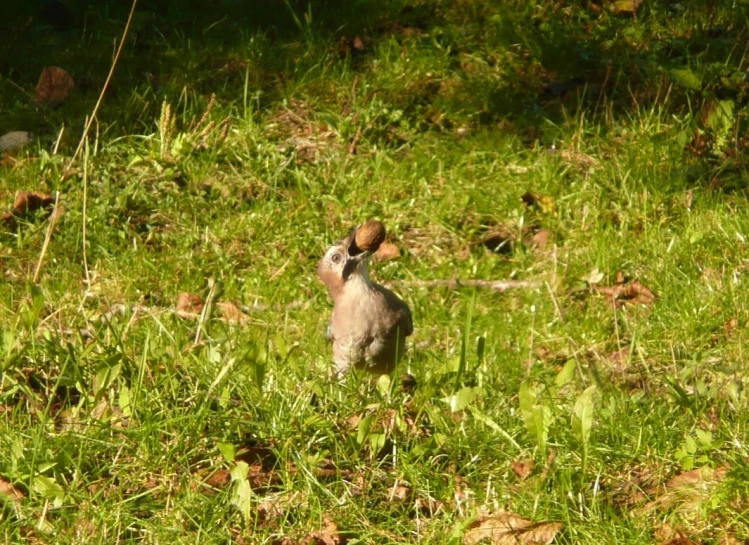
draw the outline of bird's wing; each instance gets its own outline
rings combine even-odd
[[[387,326],[389,330],[398,327],[404,336],[410,336],[413,332],[413,324],[411,311],[408,305],[390,290],[378,285],[378,290],[383,296],[386,304],[392,312],[388,314],[390,315]]]

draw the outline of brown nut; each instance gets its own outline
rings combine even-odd
[[[384,226],[381,222],[374,220],[370,220],[358,228],[356,232],[354,242],[356,247],[362,251],[376,251],[385,239],[386,235],[386,231]]]

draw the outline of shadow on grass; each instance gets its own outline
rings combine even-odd
[[[450,129],[465,123],[481,126],[500,126],[530,142],[556,138],[548,128],[584,113],[587,119],[608,121],[619,116],[632,116],[657,106],[678,113],[693,113],[718,100],[732,101],[734,129],[740,128],[749,94],[749,83],[745,77],[746,27],[738,22],[747,20],[749,7],[731,2],[699,1],[687,3],[645,2],[636,14],[615,14],[594,2],[468,2],[300,0],[182,0],[138,6],[128,43],[100,118],[116,128],[114,135],[139,131],[153,122],[164,97],[173,102],[188,94],[201,99],[215,92],[221,101],[237,102],[247,88],[257,97],[254,107],[267,108],[297,92],[330,101],[330,89],[350,82],[344,73],[377,73],[383,46],[409,58],[435,58],[434,67],[404,72],[376,89],[384,103],[403,112],[418,129]],[[0,44],[0,72],[4,81],[0,95],[0,130],[32,130],[41,133],[55,133],[62,122],[75,128],[90,110],[111,63],[112,54],[130,7],[127,1],[39,0],[9,6],[1,30],[12,38]],[[28,100],[42,67],[60,65],[75,76],[76,94],[60,111],[37,111]],[[359,35],[366,46],[357,59],[342,53],[340,43]]]

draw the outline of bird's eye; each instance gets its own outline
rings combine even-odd
[[[336,253],[331,256],[332,263],[338,264],[341,260],[342,256],[338,253]]]

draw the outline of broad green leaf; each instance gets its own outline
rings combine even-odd
[[[245,517],[249,517],[253,509],[253,503],[254,493],[248,480],[245,479],[238,482],[231,498],[231,503],[241,511]]]
[[[695,432],[697,439],[703,446],[711,447],[713,439],[712,434],[709,430],[696,429]]]
[[[577,436],[586,451],[588,447],[590,432],[593,423],[594,405],[593,397],[596,391],[596,385],[591,385],[577,397],[573,408],[572,423],[573,433]]]
[[[369,435],[370,444],[372,451],[372,453],[376,455],[384,446],[386,441],[386,435],[383,433],[373,433]]]
[[[693,90],[699,90],[702,86],[702,77],[688,68],[681,68],[679,69],[672,69],[670,72],[672,79],[679,85],[685,88]]]
[[[551,420],[551,410],[538,401],[538,397],[534,387],[529,384],[528,381],[524,381],[521,385],[519,393],[519,402],[521,415],[529,433],[535,440],[540,450],[544,453],[548,435],[548,431]]]
[[[230,462],[234,461],[235,457],[235,447],[232,443],[222,442],[217,443],[217,447],[219,451],[226,460]]]
[[[377,384],[377,388],[379,392],[382,397],[387,399],[389,397],[391,385],[391,380],[389,376],[385,374],[378,376]]]
[[[3,330],[3,344],[4,360],[0,366],[0,372],[9,369],[19,357],[16,347],[17,343],[15,331],[12,329]]]
[[[246,462],[240,461],[231,469],[230,474],[232,481],[241,481],[246,480],[249,473],[249,466]]]
[[[35,477],[33,483],[33,487],[34,491],[43,497],[46,498],[64,499],[64,488],[60,485],[52,478],[41,475]]]
[[[357,443],[361,446],[368,435],[375,415],[370,414],[361,420],[358,425],[357,436]]]
[[[120,390],[118,400],[118,404],[123,413],[130,418],[132,415],[132,411],[130,390],[127,386],[123,385]]]
[[[562,369],[555,378],[554,383],[558,388],[560,388],[567,384],[573,379],[577,364],[574,359],[569,359],[565,364]]]
[[[119,376],[121,368],[121,364],[117,363],[113,365],[105,364],[97,370],[94,380],[94,391],[97,396],[110,387],[116,378]]]
[[[477,397],[481,394],[481,388],[475,387],[462,387],[459,391],[443,400],[449,404],[452,412],[457,412],[464,409],[473,403]]]
[[[714,131],[729,130],[733,127],[735,118],[734,117],[734,101],[730,100],[720,100],[715,106],[709,114],[706,121],[707,126]]]
[[[275,348],[281,358],[286,358],[290,351],[288,343],[287,343],[282,330],[279,330],[276,334],[274,338],[274,342]]]

